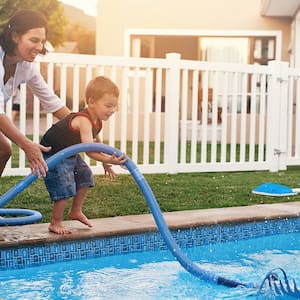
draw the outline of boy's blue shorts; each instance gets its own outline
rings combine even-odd
[[[94,187],[94,181],[92,172],[89,166],[85,162],[79,154],[74,155],[74,156],[67,158],[56,164],[56,166],[47,172],[45,179],[44,177],[45,184],[50,196],[51,200],[53,201],[65,199],[75,196],[77,189],[83,186]],[[45,160],[50,156],[44,153],[44,158]]]

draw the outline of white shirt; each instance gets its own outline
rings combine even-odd
[[[11,99],[14,94],[16,89],[22,83],[26,83],[31,89],[34,95],[36,95],[39,99],[43,108],[47,113],[51,113],[56,111],[63,107],[64,105],[60,98],[51,90],[43,78],[40,72],[37,68],[35,64],[31,62],[22,61],[17,63],[15,72],[14,77],[9,79],[4,86],[4,68],[3,61],[5,53],[0,45],[0,114],[5,114],[4,106],[7,101]]]

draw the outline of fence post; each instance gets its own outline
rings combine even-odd
[[[168,173],[173,174],[178,173],[177,163],[178,165],[178,154],[179,132],[179,102],[180,80],[180,72],[179,63],[181,55],[176,53],[169,53],[165,56],[169,64],[169,67],[166,72],[165,107],[165,143],[164,160],[167,166]]]
[[[271,72],[268,88],[267,115],[267,161],[270,162],[270,171],[273,172],[286,169],[287,145],[287,127],[288,105],[288,63],[280,61],[271,61],[269,64]]]

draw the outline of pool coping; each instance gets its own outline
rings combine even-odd
[[[109,217],[106,218],[92,219],[93,228],[88,228],[79,222],[70,220],[65,221],[65,226],[72,229],[72,234],[66,235],[58,235],[48,231],[48,223],[31,224],[20,226],[7,226],[1,228],[0,241],[0,248],[16,247],[65,241],[95,238],[157,231],[157,227],[151,214],[145,214],[143,215],[136,215]],[[166,222],[170,229],[187,228],[215,224],[245,222],[300,217],[300,201],[296,202],[287,202],[271,204],[262,204],[238,207],[230,207],[209,209],[189,210],[163,213]]]

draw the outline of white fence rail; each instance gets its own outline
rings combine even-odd
[[[104,142],[125,152],[135,161],[142,173],[162,173],[266,170],[275,171],[300,163],[300,71],[288,67],[287,63],[275,61],[266,66],[212,63],[197,61],[181,60],[178,54],[168,54],[166,59],[155,59],[93,56],[85,55],[51,53],[39,59],[38,64],[48,83],[74,112],[84,105],[84,91],[87,83],[93,76],[104,75],[109,77],[118,84],[121,92],[119,110],[105,125],[101,134]],[[18,125],[23,133],[31,136],[35,142],[39,142],[41,134],[54,122],[52,115],[45,115],[40,107],[38,99],[34,98],[32,108],[26,102],[26,86],[21,86],[22,98],[20,120]],[[27,175],[29,171],[23,151],[19,151],[10,161],[5,170],[5,175]],[[102,174],[103,170],[99,163],[92,162],[86,157],[95,174]],[[7,106],[7,114],[11,114],[11,100]]]

